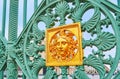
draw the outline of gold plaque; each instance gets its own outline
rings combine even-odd
[[[69,66],[78,65],[82,65],[83,61],[83,57],[82,44],[82,35],[80,27],[80,23],[74,23],[72,24],[60,26],[56,28],[47,29],[46,34],[46,66]]]

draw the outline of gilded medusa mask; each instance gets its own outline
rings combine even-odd
[[[55,59],[58,61],[68,61],[72,59],[73,59],[73,58],[76,54],[78,50],[78,41],[76,37],[71,31],[67,30],[61,30],[59,31],[53,35],[53,37],[51,39],[49,47],[50,49],[50,53],[54,60]]]
[[[66,25],[55,28],[47,29],[46,36],[46,65],[49,66],[57,66],[72,65],[78,65],[82,64],[82,59],[83,55],[82,50],[82,44],[81,40],[82,36],[81,38],[80,24],[78,23],[73,23],[75,24]]]

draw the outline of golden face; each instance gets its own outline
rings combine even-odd
[[[51,56],[55,59],[57,59],[59,61],[68,61],[72,59],[75,55],[76,54],[78,49],[77,50],[78,46],[78,41],[73,37],[77,37],[70,31],[68,30],[63,30],[59,31],[53,35],[52,39],[51,37],[50,48]]]
[[[67,40],[61,37],[57,40],[57,44],[56,47],[59,52],[59,54],[64,54],[68,47],[68,43]]]

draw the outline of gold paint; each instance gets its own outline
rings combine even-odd
[[[46,58],[46,65],[49,66],[63,66],[67,65],[65,66],[70,65],[81,65],[83,61],[82,60],[83,55],[82,50],[82,43],[81,38],[82,38],[81,36],[80,23],[74,23],[72,24],[66,25],[55,28],[49,29],[46,31],[46,55],[47,53]]]

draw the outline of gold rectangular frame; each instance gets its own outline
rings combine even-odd
[[[74,24],[70,24],[57,27],[48,29],[46,31],[46,66],[67,66],[82,65],[83,63],[83,56],[82,41],[82,36],[81,27],[80,23],[72,23]],[[50,52],[50,42],[53,37],[58,31],[65,29],[63,30],[67,30],[71,31],[77,38],[78,42],[77,46],[78,44],[78,49],[76,54],[75,55],[71,60],[67,61],[61,61],[63,60],[59,61],[57,59],[53,58],[51,54],[53,52]]]

